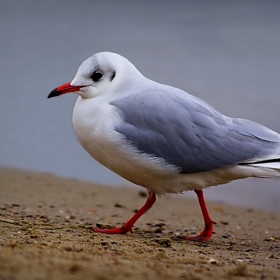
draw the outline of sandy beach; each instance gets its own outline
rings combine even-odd
[[[182,235],[195,235],[203,229],[203,222],[197,201],[178,195],[161,197],[150,211],[143,216],[135,225],[133,234],[119,235],[105,235],[94,233],[91,229],[96,223],[104,225],[120,225],[133,215],[136,209],[142,206],[146,200],[144,189],[108,187],[74,180],[59,178],[52,175],[5,168],[0,168],[0,279],[97,279],[101,280],[118,279],[239,279],[280,279],[280,213],[231,206],[207,202],[212,217],[217,223],[212,239],[205,243],[182,241],[178,237]]]

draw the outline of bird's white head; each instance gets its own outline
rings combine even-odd
[[[116,90],[123,82],[125,80],[127,85],[137,77],[143,77],[142,75],[130,61],[123,57],[117,54],[109,52],[100,52],[90,57],[81,64],[74,79],[70,82],[56,88],[49,94],[48,98],[55,97],[67,93],[74,92],[78,94],[83,98],[94,98],[94,97],[112,92],[116,92]]]

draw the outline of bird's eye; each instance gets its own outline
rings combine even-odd
[[[94,73],[90,76],[94,82],[96,82],[100,80],[103,76],[103,72],[99,71],[94,71]]]

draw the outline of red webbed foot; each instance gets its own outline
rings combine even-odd
[[[102,228],[96,227],[98,228],[93,228],[93,231],[98,233],[111,234],[125,234],[129,231],[132,232],[132,228],[134,224],[144,213],[150,209],[155,202],[156,201],[156,197],[155,193],[150,192],[146,202],[136,213],[132,218],[121,227],[119,228]]]
[[[211,238],[214,226],[212,225],[216,224],[215,222],[211,220],[211,224],[207,225],[203,231],[197,236],[181,236],[180,239],[194,241],[203,242],[207,241]]]
[[[128,231],[132,233],[133,231],[132,232],[132,227],[130,228],[125,228],[123,225],[122,227],[116,228],[103,228],[99,227],[93,228],[93,231],[97,233],[112,234],[126,234]]]

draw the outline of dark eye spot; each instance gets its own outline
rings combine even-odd
[[[115,77],[116,73],[117,72],[113,72],[113,73],[110,80],[112,81]]]
[[[90,76],[94,82],[96,82],[100,80],[103,76],[104,75],[103,72],[99,71],[94,71],[94,73]]]

